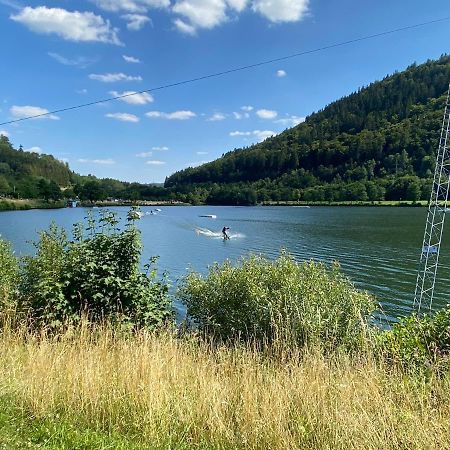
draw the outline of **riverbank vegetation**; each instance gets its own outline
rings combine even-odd
[[[370,317],[377,304],[367,293],[357,290],[336,265],[330,268],[314,262],[296,263],[286,252],[274,261],[257,256],[246,257],[234,266],[228,262],[211,267],[207,275],[187,274],[175,295],[187,307],[188,319],[177,326],[173,320],[167,283],[155,274],[152,260],[143,273],[139,267],[140,241],[132,213],[126,226],[120,230],[114,214],[100,211],[100,218],[75,226],[72,239],[54,226],[41,234],[34,255],[18,261],[7,242],[0,241],[0,448],[17,449],[27,448],[220,449],[312,449],[447,448],[450,444],[450,381],[447,362],[450,345],[450,311],[445,309],[434,316],[407,318],[386,332],[374,326]]]

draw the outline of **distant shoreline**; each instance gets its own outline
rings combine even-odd
[[[273,201],[260,203],[256,206],[288,206],[293,207],[297,206],[304,207],[327,206],[336,207],[342,206],[349,207],[409,207],[426,207],[429,203],[424,200],[414,202],[412,201],[348,201],[332,202],[322,201],[318,202],[290,201]],[[67,207],[65,201],[49,203],[43,200],[32,199],[28,200],[5,199],[0,201],[0,212],[5,211],[12,211],[38,209],[59,209]],[[173,201],[140,201],[136,202],[126,201],[113,202],[109,201],[87,202],[80,201],[78,207],[90,207],[137,206],[194,206],[188,203]],[[204,204],[195,206],[239,206],[241,205],[225,205]]]

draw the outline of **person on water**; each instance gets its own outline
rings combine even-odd
[[[222,230],[223,238],[225,240],[231,239],[230,238],[228,234],[227,235],[227,230],[229,230],[229,227],[224,226]]]

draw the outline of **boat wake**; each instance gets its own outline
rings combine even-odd
[[[200,235],[214,239],[223,239],[223,235],[222,232],[218,231],[214,231],[210,230],[210,229],[197,227],[195,230],[196,234],[200,236]],[[245,237],[245,235],[240,233],[232,233],[228,232],[230,239],[243,238]]]

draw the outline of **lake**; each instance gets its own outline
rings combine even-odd
[[[229,259],[236,261],[242,256],[251,253],[263,254],[271,258],[276,258],[283,247],[299,261],[314,259],[328,263],[339,261],[343,270],[357,286],[374,294],[382,305],[385,319],[391,321],[410,312],[415,288],[417,262],[420,255],[427,208],[367,207],[216,207],[209,206],[193,207],[160,207],[161,211],[154,215],[150,215],[151,207],[143,207],[141,212],[148,213],[138,222],[144,244],[143,263],[151,256],[159,255],[159,271],[167,271],[173,285],[190,269],[206,273],[209,265]],[[68,229],[86,216],[88,208],[73,209],[0,212],[0,235],[13,243],[15,251],[21,255],[33,252],[33,247],[30,242],[37,239],[37,231],[46,229],[52,221]],[[448,288],[450,280],[450,239],[446,237],[448,226],[444,234],[434,305],[437,309],[448,302]],[[231,240],[226,241],[221,240],[220,231],[224,225],[230,227]],[[109,208],[125,219],[128,209],[124,207]],[[214,215],[218,218],[206,218],[201,215]],[[92,209],[93,214],[98,213],[99,209]]]

